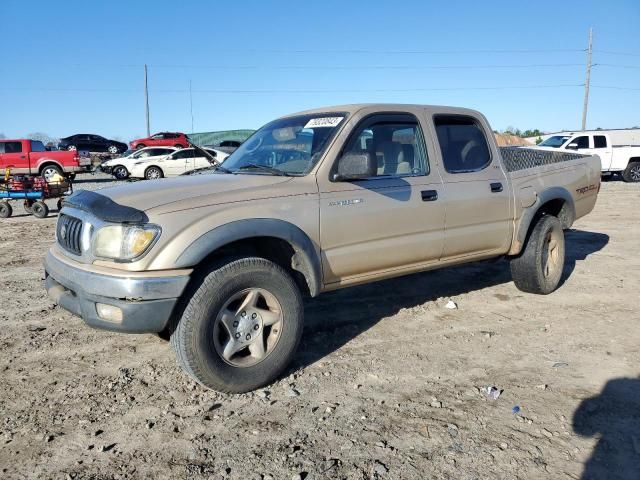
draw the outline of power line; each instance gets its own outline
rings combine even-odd
[[[640,91],[640,88],[628,87],[613,86],[603,85],[593,85],[591,86],[595,88],[610,89],[620,90],[633,91]]]
[[[594,64],[594,66],[600,66],[616,68],[633,69],[640,69],[640,65],[624,65],[616,64],[596,63],[598,64]]]
[[[229,65],[219,64],[211,65],[189,64],[155,64],[149,65],[155,68],[192,69],[212,69],[223,68],[230,70],[267,69],[276,70],[363,70],[367,69],[384,70],[421,70],[440,69],[444,70],[449,69],[493,69],[526,68],[539,68],[572,67],[583,66],[583,63],[558,63],[556,64],[517,64],[513,65],[499,64],[477,65]]]
[[[192,90],[192,93],[244,94],[249,93],[263,94],[286,93],[294,94],[299,93],[350,93],[367,92],[371,93],[394,92],[417,92],[440,91],[471,91],[494,90],[539,89],[555,88],[578,87],[583,87],[585,84],[578,84],[529,85],[494,86],[478,87],[444,87],[422,88],[384,89],[276,89],[208,89]],[[138,89],[111,89],[89,88],[23,87],[9,87],[4,90],[17,91],[34,91],[57,92],[80,93],[94,93],[98,92],[111,93],[137,93]],[[148,91],[154,93],[188,93],[190,89],[154,89]]]
[[[601,53],[613,55],[627,56],[640,57],[640,53],[635,53],[619,51],[601,50],[594,50],[594,53]]]

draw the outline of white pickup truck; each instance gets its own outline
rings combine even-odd
[[[603,173],[613,174],[620,173],[625,182],[640,182],[640,146],[626,145],[613,145],[609,135],[600,131],[588,132],[569,132],[552,136],[548,138],[534,148],[557,151],[565,151],[589,155],[598,155],[601,159]]]

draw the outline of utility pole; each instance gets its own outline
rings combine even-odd
[[[145,87],[145,100],[146,122],[147,136],[150,136],[150,122],[149,107],[148,84],[148,73],[147,64],[144,65]]]
[[[193,109],[192,90],[192,82],[190,78],[189,85],[189,94],[190,104],[191,124],[191,133],[194,133],[194,122]]]
[[[582,121],[582,131],[586,130],[586,123],[588,106],[589,94],[590,82],[590,78],[592,63],[592,46],[593,30],[591,27],[589,30],[589,39],[587,59],[586,77],[585,84],[585,91],[583,108]]]

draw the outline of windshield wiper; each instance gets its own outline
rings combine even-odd
[[[236,170],[258,169],[280,176],[292,176],[292,175],[284,171],[271,167],[265,165],[261,165],[253,163],[249,163],[244,165],[237,168]]]

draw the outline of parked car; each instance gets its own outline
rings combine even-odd
[[[141,159],[133,164],[130,176],[133,178],[142,178],[150,180],[166,177],[172,177],[181,175],[192,170],[211,166],[211,160],[201,155],[193,148],[188,148],[175,151],[167,156]],[[224,152],[211,149],[204,149],[214,157],[216,161],[221,162],[229,155]]]
[[[178,148],[185,148],[191,144],[186,134],[178,132],[160,132],[148,137],[131,141],[129,144],[132,149],[137,149],[152,146],[172,146]]]
[[[101,164],[100,168],[104,173],[111,174],[118,180],[123,180],[129,177],[135,163],[143,160],[149,160],[162,158],[176,151],[176,147],[148,147],[136,150],[128,150],[129,154],[106,161]]]
[[[101,136],[93,134],[78,134],[60,139],[58,146],[60,150],[97,152],[106,152],[112,154],[118,154],[126,151],[128,147],[125,143],[114,140],[107,139]]]
[[[565,230],[595,207],[600,183],[600,157],[513,148],[498,148],[485,116],[469,109],[418,105],[366,104],[315,109],[277,119],[260,129],[218,168],[207,174],[74,194],[65,202],[57,223],[57,240],[45,257],[46,287],[52,300],[94,327],[123,332],[156,332],[170,340],[184,371],[206,387],[227,392],[246,392],[275,380],[293,357],[303,333],[304,297],[355,285],[437,268],[500,257],[508,257],[515,286],[526,293],[549,294],[560,285],[565,263]]]
[[[609,134],[598,131],[592,132],[570,132],[549,137],[534,148],[578,153],[588,155],[597,154],[602,160],[602,172],[611,174],[616,173],[621,174],[624,181],[629,182],[640,182],[640,146],[626,145],[613,145]]]
[[[89,158],[80,157],[77,152],[61,151],[47,151],[42,142],[28,139],[19,139],[15,140],[1,139],[0,144],[0,169],[10,168],[11,172],[17,174],[29,174],[42,176],[47,180],[52,179],[56,174],[73,178],[76,173],[91,170],[91,162]]]

